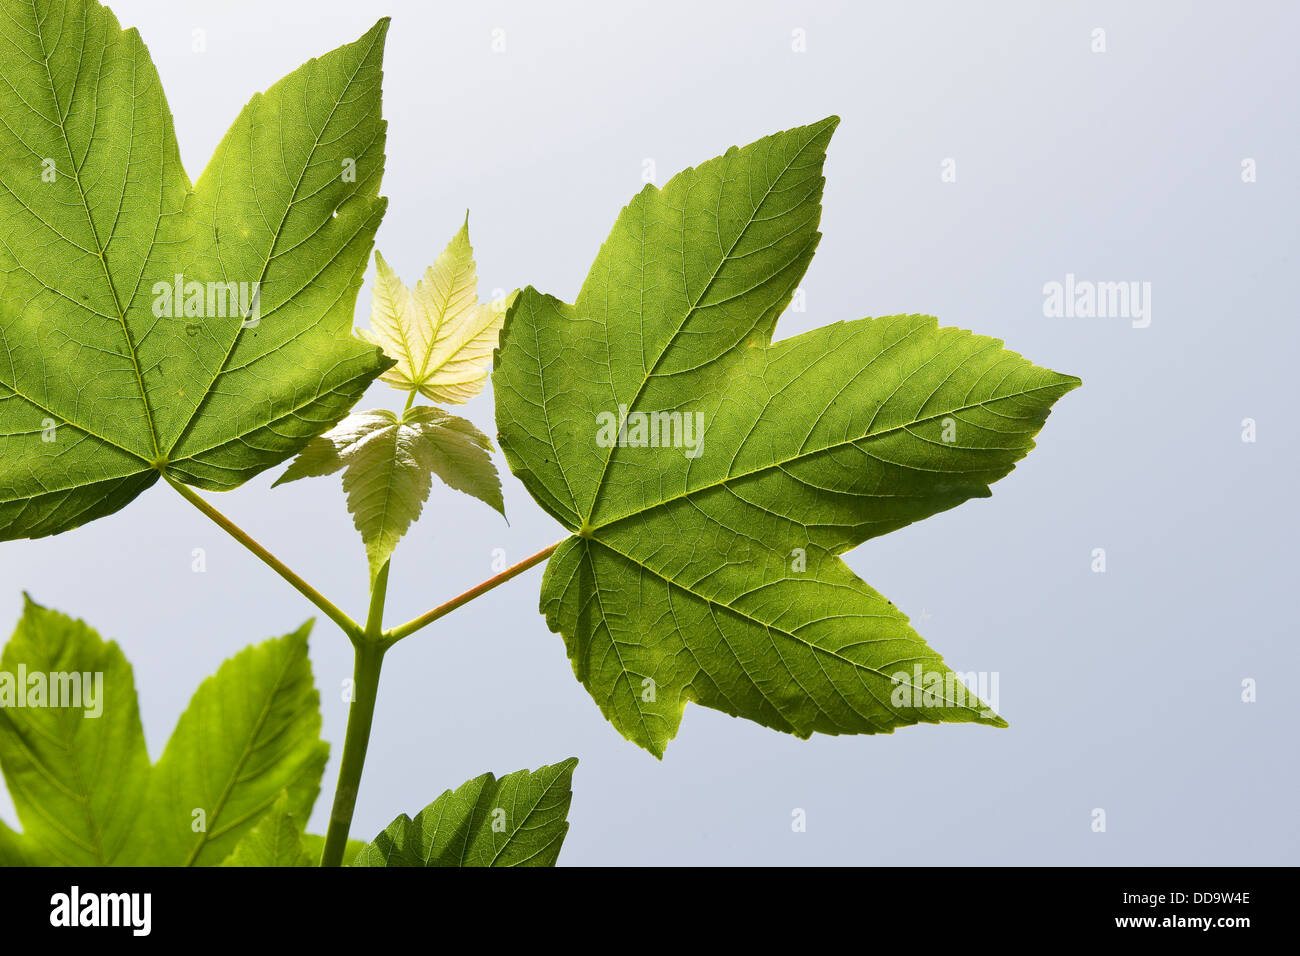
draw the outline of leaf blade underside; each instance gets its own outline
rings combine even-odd
[[[0,232],[0,540],[59,533],[124,507],[163,475],[209,490],[229,489],[288,457],[343,416],[390,361],[350,334],[352,310],[386,200],[378,195],[385,133],[380,97],[385,19],[358,40],[306,64],[248,102],[195,185],[180,165],[171,116],[152,60],[135,30],[122,31],[111,11],[92,0],[40,0],[13,8],[0,25]]]
[[[50,865],[101,866],[118,864],[130,855],[136,816],[146,788],[150,766],[138,709],[132,668],[116,643],[104,641],[83,622],[43,607],[25,596],[22,617],[0,660],[0,681],[17,683],[18,675],[39,676],[46,686],[43,703],[8,699],[15,687],[0,688],[0,767],[24,830],[20,836],[5,828],[0,833],[0,860],[4,859],[3,843],[22,848],[20,856]],[[56,693],[70,706],[54,706]]]
[[[415,406],[398,415],[384,408],[351,415],[330,431],[312,440],[274,485],[344,471],[343,483],[349,510],[366,546],[372,582],[391,556],[401,538],[419,516],[431,490],[431,476],[437,474],[448,486],[484,501],[504,516],[504,505],[499,476],[491,459],[491,441],[468,421],[430,406]]]
[[[330,747],[320,738],[321,714],[307,649],[310,622],[291,634],[249,647],[229,659],[197,689],[151,773],[142,824],[141,847],[148,864],[167,866],[208,866],[222,862],[284,794],[287,812],[306,818],[316,798]],[[202,811],[202,828],[196,828],[195,812]]]
[[[356,856],[353,866],[378,867],[439,867],[554,866],[569,826],[566,818],[572,797],[571,782],[577,758],[569,758],[557,764],[508,774],[498,779],[489,772],[442,794],[413,819],[403,813]]]
[[[194,694],[158,763],[151,764],[146,750],[131,667],[116,643],[105,641],[84,623],[26,599],[23,617],[0,657],[0,767],[24,830],[18,834],[0,821],[0,865],[119,866],[217,865],[250,839],[245,856],[274,845],[281,860],[294,849],[283,817],[298,835],[318,792],[329,746],[320,738],[319,700],[306,652],[307,625],[288,636],[249,647],[226,661]]]
[[[572,306],[527,287],[509,313],[495,364],[499,440],[512,470],[542,506],[574,534],[550,557],[540,602],[550,628],[563,636],[576,674],[620,733],[661,757],[689,700],[790,733],[876,733],[919,722],[1006,723],[965,689],[892,604],[855,575],[837,555],[865,540],[980,496],[1030,450],[1052,403],[1079,381],[1032,365],[994,340],[939,326],[930,316],[897,316],[841,322],[774,343],[771,334],[817,247],[824,153],[837,118],[767,137],[686,171],[661,188],[647,187],[623,210]],[[636,415],[650,420],[636,442]]]
[[[477,294],[477,273],[468,228],[468,215],[464,224],[413,288],[409,290],[378,252],[376,256],[377,275],[369,329],[358,329],[358,336],[382,349],[396,364],[382,375],[382,380],[400,391],[416,391],[435,404],[463,404],[480,392],[488,381],[493,351],[513,294],[498,302],[480,303]]]
[[[282,793],[274,805],[240,841],[230,855],[218,865],[226,867],[311,867],[314,863],[304,845],[302,829],[291,810],[288,793]]]

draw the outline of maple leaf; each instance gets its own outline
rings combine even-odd
[[[572,533],[548,560],[540,602],[550,628],[562,634],[577,677],[622,734],[659,756],[677,731],[687,700],[794,734],[880,733],[917,722],[964,721],[1006,726],[918,636],[899,609],[854,574],[838,555],[857,544],[989,492],[1029,450],[1055,399],[1079,384],[1078,379],[1036,367],[995,340],[940,326],[930,316],[906,315],[841,322],[773,343],[774,325],[804,275],[818,241],[824,153],[837,117],[761,139],[641,191],[621,213],[573,305],[526,287],[508,314],[493,370],[499,440],[511,468],[539,503]]]
[[[358,329],[358,335],[381,348],[396,364],[381,376],[381,380],[402,391],[416,391],[437,404],[462,404],[480,392],[488,380],[492,354],[513,293],[501,302],[480,303],[477,294],[477,274],[466,221],[412,290],[406,286],[377,251],[377,275],[372,305],[371,330]]]
[[[392,364],[380,351],[350,335],[354,302],[386,202],[379,194],[386,126],[381,116],[382,50],[389,21],[381,20],[359,40],[308,62],[250,101],[222,140],[198,182],[192,185],[181,165],[171,117],[154,64],[135,30],[122,31],[112,12],[95,2],[46,0],[6,5],[0,28],[0,276],[0,539],[43,536],[67,530],[122,508],[161,477],[209,490],[226,490],[283,461],[346,414],[373,379]]]

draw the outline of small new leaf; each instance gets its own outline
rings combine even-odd
[[[842,322],[773,342],[775,323],[803,277],[818,242],[825,150],[838,120],[834,117],[759,140],[641,191],[621,213],[572,306],[527,287],[508,314],[494,370],[499,440],[509,464],[538,502],[573,533],[549,558],[540,598],[549,627],[563,635],[576,674],[620,732],[658,756],[676,733],[687,700],[797,735],[887,732],[917,722],[964,721],[1006,726],[919,637],[900,610],[855,575],[838,555],[866,540],[983,495],[1029,451],[1055,400],[1079,384],[1078,379],[1036,367],[995,340],[939,326],[930,316],[907,315]]]
[[[401,415],[382,409],[351,415],[329,432],[312,440],[275,484],[281,484],[306,477],[325,476],[341,470],[349,510],[366,546],[372,579],[387,562],[404,533],[418,517],[431,489],[431,474],[436,474],[448,485],[482,500],[505,515],[499,475],[491,458],[492,442],[469,422],[432,407],[416,405]]]
[[[492,355],[506,313],[516,294],[512,293],[502,302],[480,303],[477,294],[477,275],[468,233],[468,217],[460,230],[411,291],[376,251],[377,275],[372,303],[371,330],[358,329],[356,334],[381,348],[396,364],[381,376],[381,380],[404,392],[416,391],[439,404],[463,404],[482,390],[488,378]]]
[[[509,774],[497,780],[490,772],[440,796],[413,819],[403,813],[359,853],[353,865],[372,867],[439,867],[554,866],[569,826],[566,818],[572,796],[571,783],[576,757],[554,765]]]

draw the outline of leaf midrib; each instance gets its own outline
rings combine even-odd
[[[398,419],[381,426],[380,430],[391,432],[391,454],[384,456],[385,464],[391,463],[392,467],[386,468],[382,476],[383,486],[383,503],[378,524],[379,533],[376,537],[375,544],[381,544],[383,538],[392,534],[393,530],[389,525],[389,516],[393,495],[398,483],[398,472],[403,468],[396,455],[400,447],[401,431],[404,423]],[[380,568],[372,568],[372,574],[377,574]],[[370,542],[367,542],[367,549],[370,549]],[[363,529],[357,528],[364,535]]]
[[[537,812],[542,802],[551,791],[558,784],[562,774],[556,774],[551,780],[547,782],[542,792],[531,804],[523,819],[513,830],[507,839],[495,853],[487,865],[491,867],[495,867],[497,859],[508,849],[520,832],[526,827],[527,823]],[[556,841],[552,839],[515,866],[517,866],[535,858],[550,847]]]
[[[339,94],[335,97],[328,116],[315,136],[312,147],[308,152],[270,243],[257,283],[259,288],[274,257],[275,249],[283,232],[284,225],[293,206],[312,158],[319,147],[322,133],[327,129],[344,98],[373,49],[375,41],[372,37],[371,45],[358,61]],[[213,388],[223,375],[240,339],[243,326],[241,321],[221,362],[182,428],[178,432],[167,453],[169,459],[173,456],[197,420],[213,392]],[[254,118],[250,116],[250,146]]]
[[[133,450],[94,431],[81,423],[73,421],[32,398],[14,385],[0,381],[0,386],[8,389],[16,396],[27,402],[38,410],[60,420],[65,424],[83,433],[125,453],[138,460],[150,468],[154,465],[148,458]]]
[[[13,718],[8,720],[14,736],[34,768],[51,784],[84,809],[90,843],[86,842],[56,819],[45,813],[40,800],[29,800],[30,805],[37,809],[48,824],[62,834],[71,843],[91,853],[96,861],[96,865],[107,865],[109,860],[104,847],[104,827],[95,812],[92,803],[93,792],[83,782],[80,755],[75,745],[75,735],[69,736],[63,733],[66,722],[54,716],[54,732],[49,732],[36,721],[29,721],[27,725],[32,733],[39,735],[65,752],[74,778],[70,786],[60,779],[55,769],[39,759],[36,751],[28,744],[27,737]],[[44,670],[52,670],[51,661],[46,659],[41,665]],[[72,865],[62,855],[66,865]]]
[[[39,43],[52,102],[72,174],[106,283],[114,304],[131,359],[155,458],[159,455],[158,437],[141,370],[136,346],[130,332],[122,306],[106,260],[104,247],[99,237],[80,179],[80,170],[72,151],[64,115],[59,108],[57,92],[49,65],[49,54],[46,48],[42,22],[34,0],[29,0],[36,26],[36,37]],[[134,124],[135,110],[134,84],[136,75],[136,57],[130,59],[132,75],[131,118]],[[152,236],[143,261],[149,262],[156,240],[156,236]],[[76,83],[68,104],[70,110],[76,95]],[[138,457],[147,462],[142,455],[132,452]],[[126,175],[129,176],[130,159]]]
[[[193,866],[202,850],[212,838],[211,831],[229,799],[246,763],[251,756],[255,744],[265,725],[274,701],[282,689],[282,681],[293,664],[293,655],[286,654],[280,670],[267,695],[261,711],[256,718],[247,740],[229,775],[228,779],[213,809],[208,828],[199,834],[199,838],[182,865],[186,867]]]
[[[724,267],[731,259],[732,253],[754,223],[759,213],[774,191],[777,183],[787,174],[794,163],[817,139],[823,127],[819,127],[818,132],[809,138],[793,155],[767,185],[760,200],[755,204],[744,225],[740,229],[699,294],[688,308],[651,367],[645,374],[635,393],[625,405],[630,412],[634,410],[646,386],[655,375],[659,366],[709,291]],[[607,454],[583,523],[588,526],[601,498],[601,492],[616,449],[615,445]],[[644,245],[644,223],[642,229],[642,241]],[[662,195],[662,189],[655,194]]]
[[[947,409],[932,415],[916,419],[861,436],[832,443],[745,471],[727,475],[720,479],[689,489],[678,495],[658,501],[646,507],[614,516],[589,528],[593,533],[632,518],[639,518],[659,509],[688,499],[713,488],[722,487],[739,480],[750,477],[843,447],[874,441],[884,436],[941,418],[984,407],[1002,401],[1030,395],[1036,392],[1061,387],[1066,383],[1058,382],[1026,389],[989,399]]]
[[[602,539],[594,538],[585,539],[594,544],[599,544],[615,555],[625,560],[638,569],[648,572],[669,586],[677,588],[693,596],[711,606],[721,608],[744,621],[786,638],[808,650],[825,655],[853,669],[866,671],[894,686],[893,675],[887,675],[875,667],[852,660],[828,648],[822,647],[776,625],[751,616],[745,612],[716,598],[706,595],[671,578],[619,549]],[[943,697],[944,702],[977,715],[982,715],[979,709]],[[918,691],[923,689],[911,684],[910,680],[897,682]],[[942,664],[942,658],[936,654],[933,662],[937,665]],[[678,635],[685,647],[690,649],[680,631]],[[880,704],[897,718],[898,714],[885,705]],[[930,648],[918,639],[919,647]],[[859,716],[866,717],[859,712]]]
[[[400,350],[404,353],[409,374],[404,376],[406,381],[401,384],[410,385],[410,390],[415,391],[419,386],[415,379],[415,355],[406,324],[403,320],[407,305],[413,315],[419,312],[419,306],[415,299],[413,291],[408,288],[397,274],[393,271],[393,281],[399,296],[392,322],[397,332]],[[399,365],[394,370],[401,374],[401,366]]]

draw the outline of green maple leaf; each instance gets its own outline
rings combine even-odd
[[[983,495],[1030,450],[1053,402],[1080,381],[1034,366],[993,339],[939,326],[931,317],[909,315],[841,322],[773,343],[774,326],[805,272],[818,242],[823,160],[836,118],[770,136],[681,173],[661,189],[647,187],[622,211],[573,305],[525,288],[507,317],[494,371],[499,439],[511,468],[538,502],[573,533],[548,561],[540,601],[550,629],[562,633],[576,674],[621,733],[659,756],[678,729],[687,700],[794,734],[876,733],[919,722],[969,721],[1004,727],[1004,721],[962,686],[895,607],[853,573],[838,555],[867,539]]]
[[[0,540],[59,533],[123,507],[163,475],[208,490],[227,490],[287,458],[342,417],[391,360],[349,333],[356,296],[386,202],[379,194],[386,125],[381,117],[381,62],[387,19],[356,41],[309,62],[248,102],[194,185],[181,166],[172,121],[156,70],[136,30],[122,31],[111,11],[92,0],[38,0],[7,6],[0,26],[0,316]]]
[[[488,772],[464,784],[455,791],[446,791],[413,819],[403,813],[357,855],[352,865],[370,867],[457,867],[554,866],[569,827],[566,818],[572,796],[571,781],[577,758],[570,758],[555,765],[508,774],[498,779]]]
[[[307,656],[307,625],[288,636],[250,647],[229,660],[197,690],[157,765],[149,765],[131,668],[116,643],[103,641],[89,626],[27,599],[21,621],[0,658],[0,767],[24,830],[19,834],[0,822],[0,865],[216,865],[248,840],[263,845],[270,841],[287,847],[282,826],[270,818],[257,837],[250,836],[268,814],[305,819],[317,794],[329,747],[320,737],[319,701]],[[25,676],[26,696],[18,698],[19,675]],[[38,701],[33,695],[42,682],[46,689]]]
[[[308,654],[309,622],[292,634],[249,647],[228,660],[197,689],[151,773],[142,822],[148,829],[147,852],[152,865],[205,866],[221,863],[284,792],[289,812],[306,816],[315,802],[330,747],[320,738],[321,715]]]
[[[0,765],[25,832],[20,836],[9,831],[8,843],[23,848],[26,856],[53,865],[101,866],[117,864],[132,853],[136,815],[144,797],[149,765],[133,684],[133,670],[116,643],[103,641],[85,624],[44,608],[25,596],[23,615],[0,660]],[[77,676],[65,686],[93,694],[95,701],[72,699],[81,706],[56,707],[51,690],[50,674]],[[48,690],[39,705],[19,694],[34,675],[42,676]],[[0,831],[0,862],[6,839]]]

